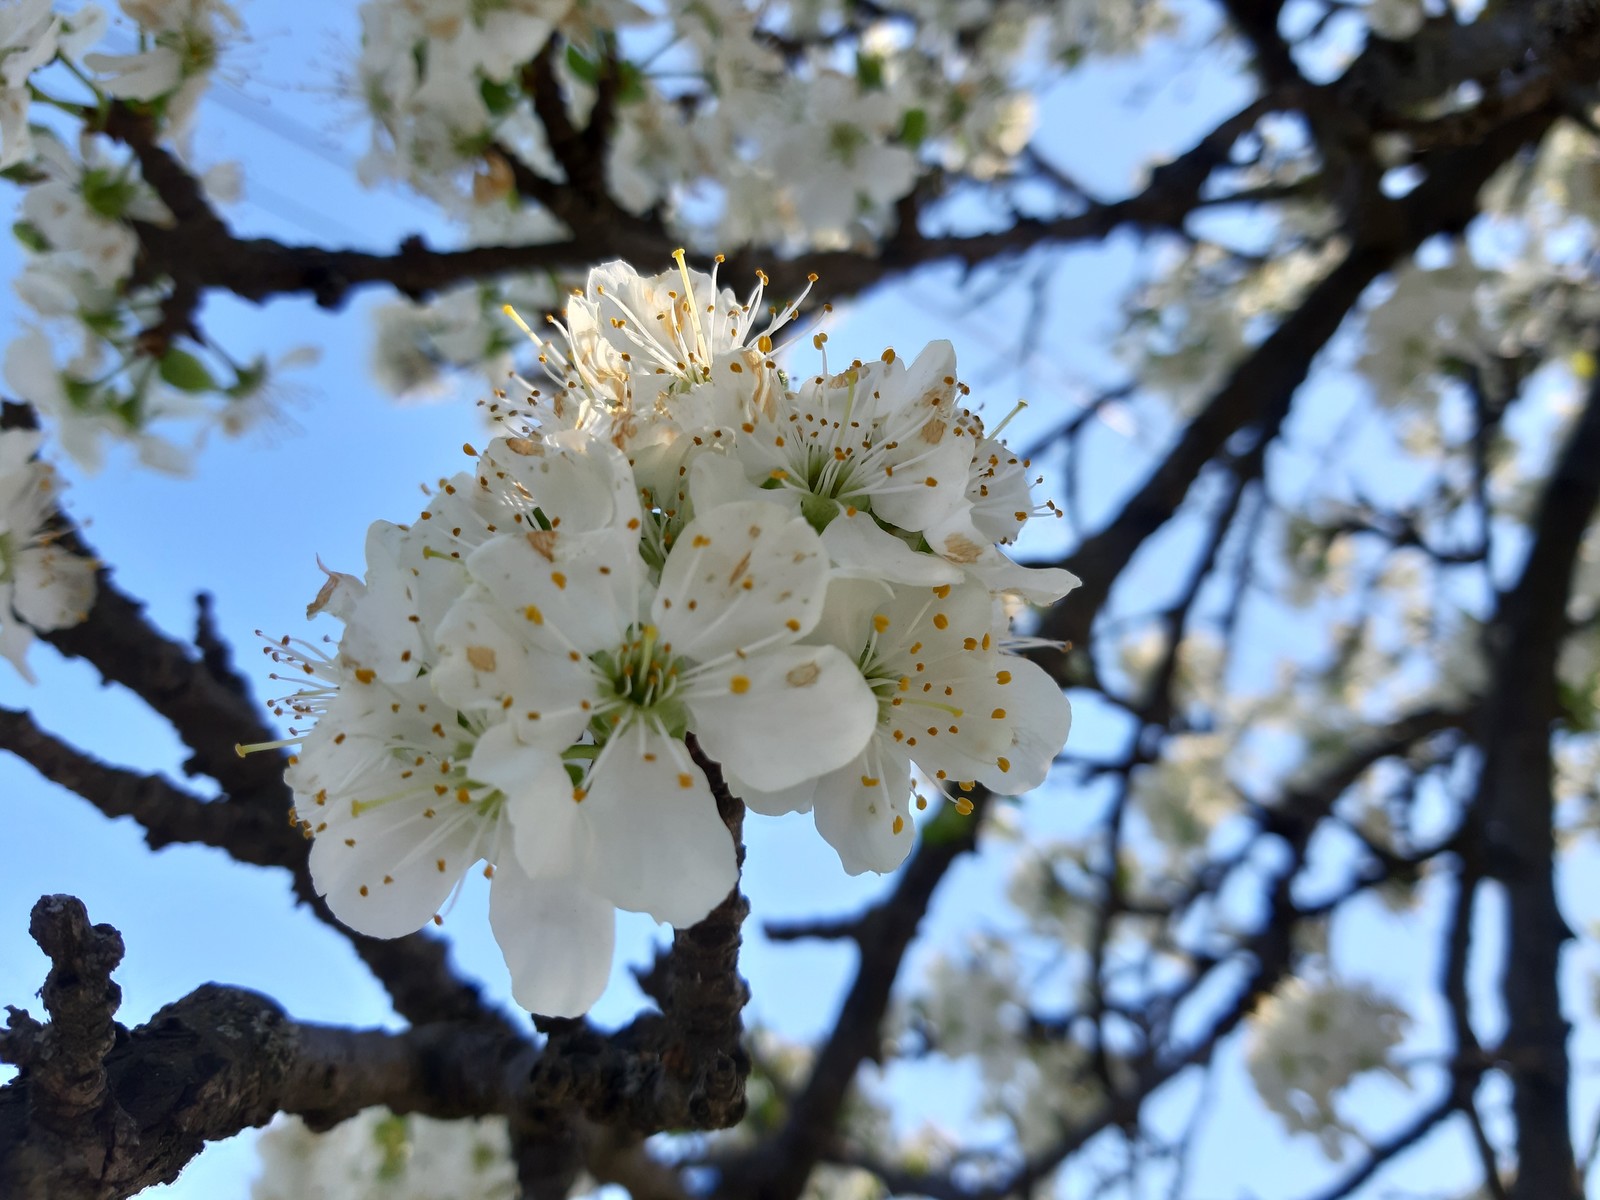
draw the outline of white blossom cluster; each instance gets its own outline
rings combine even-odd
[[[70,14],[54,11],[54,0],[16,0],[0,13],[0,169],[29,161],[34,151],[28,111],[34,74],[60,58],[82,66],[78,74],[100,97],[150,103],[173,137],[185,135],[198,103],[226,45],[243,31],[238,15],[226,0],[119,0],[120,12],[137,26],[137,46],[131,54],[89,52],[108,32],[108,14],[100,4],[86,3]],[[47,91],[40,91],[43,99],[59,99]]]
[[[70,15],[53,12],[49,0],[27,0],[0,11],[0,168],[25,188],[13,231],[29,254],[13,286],[30,317],[4,352],[4,377],[11,391],[41,411],[70,457],[92,470],[100,464],[107,439],[130,442],[144,464],[172,473],[187,470],[193,447],[172,439],[172,426],[199,423],[200,440],[211,427],[234,435],[272,414],[277,373],[315,357],[303,349],[276,360],[234,361],[215,346],[203,357],[173,344],[181,329],[149,339],[165,322],[171,286],[165,280],[137,278],[138,223],[170,227],[174,217],[144,180],[135,155],[87,127],[72,142],[29,121],[30,107],[100,110],[116,101],[128,102],[182,156],[195,111],[225,48],[241,31],[238,16],[223,0],[121,0],[120,9],[138,29],[133,53],[112,54],[90,51],[108,31],[106,10],[89,3]],[[212,202],[229,202],[239,194],[237,166],[224,162],[195,175]]]
[[[850,872],[894,870],[912,847],[913,769],[967,812],[976,785],[1011,795],[1039,785],[1069,732],[1069,704],[1046,671],[1012,652],[1007,598],[1050,604],[1078,583],[1066,570],[1022,568],[1002,551],[1034,513],[1025,466],[964,407],[950,345],[936,342],[909,364],[893,353],[793,383],[772,358],[772,333],[795,313],[792,304],[757,333],[761,288],[745,302],[682,263],[677,271],[645,278],[621,262],[599,267],[568,307],[560,341],[541,347],[554,389],[536,389],[468,470],[446,480],[415,523],[371,526],[364,579],[333,572],[311,608],[345,622],[335,654],[287,640],[268,649],[316,681],[286,702],[302,745],[289,771],[318,889],[347,925],[375,936],[402,936],[436,917],[467,868],[486,860],[492,924],[523,1006],[549,1015],[583,1013],[602,992],[609,974],[615,908],[683,926],[702,919],[736,884],[735,853],[702,762],[715,761],[732,792],[758,813],[809,811]]]
[[[33,154],[33,142],[27,116],[32,98],[29,89],[31,75],[60,55],[73,56],[99,39],[106,25],[105,12],[96,5],[86,5],[71,17],[53,11],[53,0],[18,0],[0,10],[0,171],[26,161]]]
[[[105,138],[84,135],[75,150],[48,130],[33,137],[35,183],[24,193],[17,230],[32,252],[13,284],[31,319],[4,350],[4,379],[14,394],[40,411],[67,454],[91,471],[102,463],[107,440],[131,443],[144,465],[177,474],[188,469],[192,448],[172,439],[173,426],[197,420],[235,434],[270,412],[269,382],[280,369],[309,362],[316,356],[303,348],[277,360],[215,366],[174,345],[155,355],[146,352],[144,331],[160,324],[167,295],[164,286],[131,284],[138,244],[130,220],[170,226],[172,215],[142,180],[132,159],[112,154]]]
[[[94,599],[96,564],[59,546],[50,524],[57,505],[57,478],[49,465],[36,458],[42,435],[32,430],[0,430],[0,651],[28,681],[34,680],[25,658],[36,631],[51,631],[71,627],[84,619]]]
[[[324,1133],[314,1133],[297,1117],[279,1116],[256,1143],[261,1168],[251,1190],[251,1200],[512,1200],[519,1194],[504,1118],[443,1121],[417,1115],[400,1116],[381,1108],[370,1108]]]
[[[1337,1096],[1361,1073],[1380,1071],[1404,1083],[1404,1071],[1393,1063],[1392,1052],[1404,1039],[1409,1020],[1405,1010],[1365,985],[1291,978],[1262,1004],[1250,1022],[1251,1031],[1246,1050],[1247,1066],[1263,1103],[1292,1131],[1315,1133],[1329,1159],[1340,1159],[1347,1126],[1334,1103]]]
[[[156,103],[173,137],[185,134],[225,46],[242,32],[242,22],[227,0],[118,0],[121,11],[139,26],[137,50],[128,54],[93,53],[85,56],[84,63],[95,75],[96,88],[104,94],[119,99]]]
[[[551,65],[580,127],[601,86],[600,50],[621,59],[622,78],[605,83],[616,103],[607,182],[621,203],[639,214],[663,204],[679,232],[728,242],[777,241],[812,247],[846,245],[862,231],[883,228],[893,202],[910,192],[922,161],[989,178],[1010,168],[1033,131],[1034,105],[1023,72],[1032,55],[1071,63],[1088,48],[1122,50],[1136,45],[1165,21],[1160,4],[1079,0],[1048,5],[1015,0],[996,5],[924,0],[867,19],[834,2],[775,7],[738,0],[674,0],[650,11],[628,0],[505,0],[469,5],[457,0],[366,0],[356,84],[373,124],[373,144],[361,167],[364,179],[400,179],[435,197],[486,206],[502,202],[511,183],[500,157],[509,152],[531,170],[559,183],[561,174],[527,99],[537,88],[532,65],[554,32],[566,43]],[[682,201],[709,183],[724,201],[708,211]]]
[[[1011,943],[996,934],[974,939],[960,954],[941,954],[929,964],[923,992],[900,1017],[942,1055],[970,1060],[980,1075],[982,1090],[979,1114],[1008,1122],[1024,1152],[1041,1153],[1058,1138],[1062,1129],[1093,1119],[1106,1103],[1105,1090],[1096,1074],[1092,1052],[1067,1029],[1035,1023],[1032,1001],[1038,998],[1034,966],[1024,966]],[[1120,1083],[1127,1074],[1122,1063],[1112,1058],[1106,1063]]]
[[[567,182],[534,109],[535,61],[553,32],[563,39],[550,63],[565,118],[580,129],[593,118],[605,58],[620,61],[620,78],[606,80],[613,123],[606,149],[605,185],[618,204],[631,213],[659,215],[669,231],[696,245],[772,245],[791,253],[864,246],[895,228],[894,208],[930,169],[991,181],[1015,172],[1035,127],[1037,68],[1044,61],[1070,66],[1090,51],[1130,51],[1168,22],[1159,0],[1006,0],[1000,4],[923,0],[866,14],[832,0],[782,6],[743,0],[675,0],[643,8],[629,0],[498,0],[469,6],[460,0],[367,0],[362,7],[363,42],[354,77],[373,137],[358,170],[366,182],[400,181],[434,200],[459,224],[469,245],[542,243],[568,237],[566,227],[514,186],[518,169],[556,186]],[[379,381],[398,393],[433,389],[446,369],[497,371],[505,349],[496,306],[477,303],[489,289],[474,283],[423,303],[397,301],[376,310]],[[494,284],[519,306],[550,307],[559,296],[537,297],[549,280],[521,274]]]

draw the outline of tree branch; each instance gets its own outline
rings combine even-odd
[[[905,956],[936,889],[955,860],[975,846],[988,798],[979,791],[973,792],[974,811],[948,840],[931,841],[925,838],[899,879],[891,895],[860,919],[859,966],[830,1034],[817,1054],[809,1076],[790,1106],[784,1126],[766,1143],[758,1146],[727,1167],[719,1192],[725,1196],[745,1196],[760,1200],[796,1200],[834,1139],[835,1128],[849,1090],[863,1062],[878,1055],[880,1027]]]
[[[1562,1010],[1559,976],[1561,949],[1571,933],[1559,909],[1554,888],[1554,807],[1550,736],[1561,711],[1555,685],[1557,657],[1568,629],[1567,606],[1579,546],[1600,502],[1600,384],[1595,383],[1557,460],[1532,525],[1534,537],[1519,580],[1501,603],[1491,630],[1498,649],[1494,682],[1478,733],[1484,750],[1478,805],[1490,871],[1506,886],[1508,963],[1503,982],[1508,1022],[1504,1043],[1516,1122],[1518,1173],[1508,1192],[1512,1200],[1579,1200],[1581,1189],[1570,1134],[1568,1025]]]
[[[121,937],[109,925],[90,927],[81,902],[57,895],[35,905],[32,932],[54,963],[43,993],[51,1024],[42,1025],[13,1008],[9,1031],[0,1037],[0,1056],[23,1067],[22,1075],[0,1090],[0,1195],[21,1200],[120,1200],[154,1183],[170,1181],[204,1144],[265,1123],[278,1111],[295,1113],[324,1129],[373,1104],[443,1118],[506,1114],[537,1154],[549,1151],[579,1119],[610,1128],[610,1137],[641,1138],[665,1129],[701,1129],[735,1120],[743,1105],[719,1107],[716,1067],[693,1062],[696,1040],[652,1015],[609,1039],[575,1021],[540,1048],[512,1032],[480,1023],[440,1023],[393,1033],[294,1022],[271,999],[242,989],[206,984],[129,1033],[111,1021],[121,995],[109,976],[122,954]],[[638,1174],[642,1167],[618,1160],[619,1172]]]
[[[1171,518],[1203,468],[1243,429],[1253,425],[1255,438],[1272,439],[1289,412],[1293,396],[1309,372],[1313,360],[1372,281],[1436,233],[1459,231],[1475,215],[1478,189],[1518,148],[1541,135],[1555,116],[1545,111],[1507,123],[1479,145],[1442,157],[1428,180],[1399,202],[1373,197],[1373,209],[1386,215],[1368,221],[1365,236],[1278,327],[1236,367],[1156,468],[1105,528],[1083,541],[1067,558],[1084,583],[1045,616],[1039,633],[1044,637],[1071,644],[1085,644],[1093,618],[1139,547]]]

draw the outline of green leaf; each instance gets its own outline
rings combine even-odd
[[[109,411],[116,416],[131,430],[139,430],[144,424],[142,392],[133,392],[109,405]]]
[[[193,355],[178,349],[170,349],[159,361],[159,374],[163,381],[182,391],[191,393],[215,390],[219,390],[219,386],[203,363]]]
[[[237,369],[235,383],[226,389],[226,393],[231,399],[241,400],[249,397],[259,390],[267,380],[269,369],[265,357],[260,357],[252,363]]]
[[[1574,732],[1583,733],[1593,732],[1596,727],[1596,713],[1592,700],[1594,692],[1592,679],[1589,687],[1575,687],[1558,679],[1557,684],[1558,701],[1560,708],[1566,717],[1569,728]]]
[[[409,1125],[405,1117],[392,1114],[380,1121],[373,1129],[373,1139],[379,1148],[381,1156],[377,1177],[380,1181],[389,1182],[400,1178],[405,1171],[410,1139]]]
[[[24,160],[0,170],[0,178],[14,184],[25,186],[45,181],[46,177],[32,161]]]
[[[138,184],[120,172],[113,172],[104,168],[91,168],[84,172],[78,189],[86,206],[96,213],[111,220],[116,220],[124,214],[137,196]]]
[[[576,78],[592,86],[598,85],[599,69],[597,63],[587,57],[574,46],[568,45],[566,53],[566,63]]]
[[[517,103],[518,93],[508,82],[500,82],[485,78],[480,81],[479,91],[489,113],[494,116],[499,116],[509,111]]]
[[[28,221],[16,221],[12,227],[14,235],[23,246],[36,253],[45,253],[51,248],[48,240],[38,228]]]
[[[61,375],[62,386],[70,404],[79,411],[88,411],[95,404],[97,388],[92,383]]]
[[[859,89],[864,92],[879,91],[885,88],[884,69],[884,61],[881,57],[871,54],[857,53],[856,71]]]
[[[637,103],[648,98],[648,94],[644,85],[644,74],[634,63],[623,60],[617,64],[618,68],[619,83],[617,91],[617,99],[619,103]]]
[[[956,841],[968,835],[971,829],[972,817],[962,815],[953,804],[946,803],[935,817],[922,826],[922,841],[929,846],[945,845]]]
[[[901,142],[914,148],[920,145],[927,135],[927,115],[925,110],[918,108],[909,110],[904,115],[898,137]]]

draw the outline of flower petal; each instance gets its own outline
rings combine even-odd
[[[13,588],[10,583],[0,583],[0,656],[9,660],[24,680],[31,684],[36,683],[36,677],[26,661],[26,654],[35,636],[32,630],[23,622],[14,618],[11,607]]]
[[[711,757],[726,765],[745,782],[766,792],[787,788],[846,764],[863,750],[878,724],[878,702],[853,661],[833,646],[789,646],[724,661],[718,667],[700,672],[686,696],[696,737]]]
[[[497,536],[477,549],[466,559],[469,572],[488,587],[499,603],[528,622],[527,637],[546,648],[587,654],[602,649],[614,649],[637,618],[643,571],[635,540],[630,543],[609,532],[571,533],[538,530]]]
[[[15,584],[12,606],[16,613],[37,630],[46,631],[67,628],[83,620],[93,603],[95,594],[95,565],[90,561],[52,546],[27,548],[16,553],[14,562]]]
[[[513,999],[530,1012],[557,1017],[582,1016],[603,994],[610,975],[615,939],[615,910],[611,903],[569,877],[532,877],[513,859],[498,863],[490,891],[490,924],[511,974]]]
[[[560,752],[577,739],[590,718],[582,703],[592,698],[596,688],[588,664],[531,644],[526,636],[528,620],[506,610],[480,585],[473,585],[450,609],[437,630],[437,663],[429,678],[438,694],[461,711],[505,717],[523,742]]]
[[[1020,794],[1042,783],[1068,735],[1071,723],[1071,706],[1055,681],[1039,666],[1015,655],[974,655],[961,673],[944,675],[954,692],[955,713],[938,712],[912,701],[892,710],[891,723],[895,731],[903,734],[918,765],[929,771],[944,770],[949,778],[976,780],[999,794]]]
[[[450,604],[465,586],[465,574],[458,561],[426,554],[419,534],[382,520],[370,526],[366,542],[366,590],[354,607],[340,648],[348,660],[375,671],[384,682],[398,683],[416,677],[420,670],[431,664],[433,656],[432,634]]]
[[[581,431],[565,430],[540,438],[495,438],[479,457],[479,476],[490,480],[490,489],[520,500],[525,513],[537,508],[545,519],[545,525],[566,533],[589,532],[606,529],[625,531],[642,516],[632,468],[620,450]],[[534,519],[525,518],[525,528],[538,528]]]
[[[733,840],[721,820],[705,775],[690,759],[684,745],[633,722],[608,743],[592,771],[583,808],[594,834],[594,888],[622,909],[642,912],[681,928],[703,919],[737,883],[738,875]]]
[[[380,938],[399,937],[419,930],[437,913],[467,868],[479,857],[474,846],[482,827],[474,816],[449,813],[428,820],[415,805],[399,802],[375,805],[314,838],[308,863],[315,886],[339,920],[356,931]]]
[[[1028,603],[1041,606],[1053,605],[1082,582],[1074,573],[1061,568],[1030,567],[1017,563],[998,549],[986,546],[975,560],[966,565],[968,574],[991,592],[1015,594]]]
[[[813,778],[789,788],[770,791],[759,789],[743,780],[723,763],[723,775],[731,794],[740,798],[750,810],[766,816],[780,816],[795,812],[810,812],[813,806],[820,780],[828,777]]]
[[[875,739],[865,752],[851,763],[826,776],[818,783],[814,816],[818,832],[836,849],[847,872],[853,876],[867,871],[884,872],[895,870],[905,859],[917,839],[909,811],[911,784],[909,759],[882,739]]]
[[[962,577],[961,569],[940,557],[914,550],[906,542],[885,530],[868,513],[846,509],[838,513],[823,531],[822,540],[835,567],[835,576],[884,580],[893,583],[931,586],[959,582]]]
[[[472,778],[499,789],[505,796],[504,804],[516,857],[526,871],[536,876],[585,877],[590,858],[591,834],[574,800],[573,783],[557,753],[519,743],[509,724],[493,727],[480,737],[472,755],[469,768]],[[506,857],[502,847],[497,864]]]
[[[651,618],[677,654],[703,662],[771,640],[794,640],[811,630],[819,618],[829,573],[827,557],[820,539],[804,519],[766,501],[744,501],[724,505],[700,515],[685,527],[665,562]]]

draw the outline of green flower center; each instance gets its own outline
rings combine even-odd
[[[627,710],[650,717],[652,725],[660,724],[670,737],[681,737],[688,728],[688,713],[679,695],[685,662],[673,653],[670,643],[662,642],[654,625],[645,624],[630,628],[623,642],[616,651],[601,651],[591,655],[591,660],[610,684],[611,696],[604,700],[589,725],[599,745],[623,722]]]

